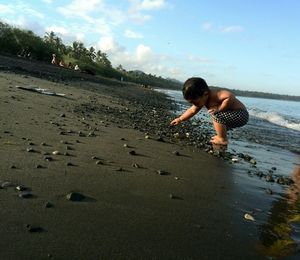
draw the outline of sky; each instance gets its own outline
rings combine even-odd
[[[183,82],[190,77],[196,76],[204,78],[209,85],[235,89],[294,95],[300,96],[300,1],[295,0],[133,0],[7,0],[0,0],[0,20],[15,26],[32,31],[42,37],[48,32],[52,31],[63,40],[64,44],[69,45],[74,41],[83,42],[86,47],[93,47],[106,53],[114,68],[121,64],[125,70],[140,70],[153,75],[176,79]]]

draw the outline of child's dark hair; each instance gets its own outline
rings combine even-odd
[[[205,91],[209,91],[208,85],[207,84],[204,79],[203,79],[199,77],[192,77],[185,81],[182,91],[183,93],[183,97],[187,100],[191,100],[196,99],[203,96],[205,92]]]

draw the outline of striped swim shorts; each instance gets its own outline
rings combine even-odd
[[[243,126],[248,122],[249,116],[248,111],[245,109],[239,109],[237,110],[231,110],[216,112],[217,113],[211,115],[213,120],[218,123],[225,125],[228,128],[234,128]]]

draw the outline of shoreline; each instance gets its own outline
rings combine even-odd
[[[230,159],[220,160],[221,154],[213,156],[195,146],[194,142],[203,142],[203,149],[207,149],[205,140],[189,138],[190,145],[186,145],[186,139],[179,139],[188,133],[194,135],[191,123],[182,131],[168,127],[171,103],[165,96],[135,85],[123,84],[113,81],[108,85],[88,75],[82,80],[67,78],[53,82],[45,79],[21,73],[0,71],[1,125],[1,147],[0,152],[2,160],[0,180],[1,216],[0,234],[7,239],[0,241],[0,248],[5,259],[39,259],[43,258],[64,259],[100,258],[161,259],[217,259],[265,259],[265,255],[256,249],[260,240],[258,231],[266,222],[269,207],[289,186],[259,181],[258,177],[249,185],[249,176],[245,174],[251,165],[246,161],[238,165],[231,165]],[[40,87],[66,94],[66,98],[46,95],[19,89],[15,85]],[[78,202],[66,199],[66,194],[81,193],[85,198]],[[19,197],[18,185],[33,196],[28,198]],[[246,213],[254,215],[256,221],[250,221],[243,217]],[[54,74],[49,74],[45,65],[44,71],[53,81]],[[273,194],[265,194],[271,186]],[[179,138],[172,139],[177,132]],[[237,249],[236,244],[244,241]],[[22,70],[30,70],[29,65]]]

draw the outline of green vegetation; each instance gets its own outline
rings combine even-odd
[[[117,68],[113,68],[107,54],[100,50],[96,51],[92,46],[88,49],[80,42],[74,41],[71,46],[66,46],[58,36],[56,36],[54,32],[47,32],[43,38],[36,35],[31,31],[17,28],[0,21],[0,53],[6,55],[14,55],[30,59],[42,61],[49,63],[52,58],[52,54],[56,54],[57,60],[60,61],[67,65],[72,64],[73,66],[77,64],[81,70],[94,75],[100,75],[106,77],[122,80],[155,87],[173,89],[180,89],[182,85],[174,81],[139,71],[126,71],[120,64]]]

